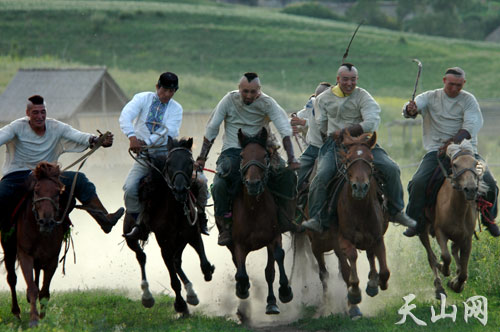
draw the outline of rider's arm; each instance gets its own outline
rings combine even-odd
[[[462,129],[467,131],[471,137],[476,137],[483,125],[483,118],[480,109],[480,107],[475,97],[468,93],[465,103],[464,108],[465,108]]]
[[[16,126],[19,124],[17,123],[21,120],[16,120],[5,126],[0,129],[0,146],[5,144],[15,138],[16,134]]]
[[[120,127],[122,131],[127,137],[136,136],[134,125],[134,121],[139,115],[144,106],[144,102],[147,98],[147,93],[140,93],[133,96],[131,101],[126,104],[122,110],[120,115],[119,120]]]
[[[379,105],[369,93],[365,90],[360,90],[359,101],[361,109],[360,110],[362,116],[362,120],[359,124],[363,130],[363,132],[373,132],[377,131],[380,123],[380,114],[381,110]]]

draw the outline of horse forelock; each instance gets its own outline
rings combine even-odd
[[[242,141],[240,141],[241,147],[243,150],[247,145],[252,143],[257,144],[266,149],[267,141],[263,141],[260,137],[256,136],[252,136],[248,137],[248,136]]]
[[[59,178],[59,177],[61,173],[59,165],[58,165],[54,163],[45,162],[43,161],[38,164],[33,172],[34,176],[37,181],[39,181],[43,179],[49,179],[53,181],[58,185],[63,188],[63,185]]]
[[[173,139],[169,140],[168,147],[169,150],[171,150],[175,148],[179,148],[180,147],[188,149],[190,151],[191,151],[193,139],[192,138],[182,137],[181,139],[177,139],[171,138]]]
[[[450,159],[454,159],[455,155],[459,152],[463,151],[467,151],[473,153],[474,153],[474,149],[470,140],[463,140],[460,144],[456,144],[454,143],[450,144],[447,148],[447,155],[448,155]]]

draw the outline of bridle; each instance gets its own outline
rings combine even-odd
[[[373,175],[373,171],[374,169],[373,162],[361,157],[358,157],[351,160],[346,158],[344,164],[343,162],[344,167],[344,171],[343,172],[344,176],[349,183],[351,181],[350,180],[348,176],[347,177],[348,171],[355,163],[359,162],[363,162],[369,166],[370,170],[369,178],[370,180]],[[352,149],[351,148],[347,149],[347,147],[345,148],[348,150]]]
[[[270,157],[268,152],[266,150],[265,162],[262,162],[255,159],[250,160],[243,164],[243,160],[240,164],[240,172],[242,181],[245,185],[245,175],[248,170],[251,166],[256,166],[261,169],[263,170],[264,174],[261,180],[262,185],[258,193],[256,194],[259,194],[263,192],[265,186],[267,183],[269,177],[270,169]]]
[[[44,196],[40,197],[36,197],[36,193],[34,190],[33,192],[32,206],[32,210],[35,220],[36,220],[38,225],[43,225],[44,223],[40,217],[37,209],[36,208],[36,204],[39,202],[44,201],[48,201],[53,205],[56,217],[59,213],[59,202],[56,202],[52,197]],[[59,225],[63,223],[64,221],[64,217],[60,219],[62,220],[54,220],[54,225]],[[49,178],[49,180],[53,181],[57,185],[59,189],[59,193],[60,193],[62,188],[61,189],[60,185],[56,180]]]
[[[174,186],[173,184],[177,176],[180,175],[186,180],[187,185],[182,188],[189,192],[191,185],[191,180],[192,174],[188,174],[183,170],[178,170],[174,172],[171,176],[168,176],[168,165],[170,161],[171,161],[173,157],[173,153],[177,151],[184,151],[188,152],[192,163],[194,164],[194,160],[192,156],[192,152],[190,149],[183,147],[176,147],[169,151],[167,157],[165,161],[165,165],[163,169],[160,173],[171,190],[174,191]]]
[[[474,176],[478,185],[480,180],[480,175],[476,168],[469,168],[471,167],[461,169],[457,171],[455,165],[454,167],[453,161],[460,156],[469,155],[475,158],[474,153],[468,150],[461,150],[452,157],[454,158],[450,158],[451,162],[451,170],[452,172],[451,177],[446,170],[439,157],[437,158],[439,166],[443,174],[451,183],[454,189],[459,190],[463,190],[457,183],[458,178],[463,174],[469,170]]]

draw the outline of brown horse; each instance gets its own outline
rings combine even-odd
[[[165,158],[156,158],[152,159],[150,174],[141,185],[140,192],[140,199],[144,205],[144,211],[141,217],[149,230],[154,233],[170,276],[171,286],[175,293],[174,309],[184,315],[190,314],[187,305],[181,294],[181,286],[178,275],[181,279],[187,292],[187,302],[192,305],[197,305],[199,301],[191,283],[181,268],[183,251],[187,244],[191,245],[199,255],[203,274],[206,281],[210,281],[215,268],[207,259],[198,225],[195,221],[196,212],[193,213],[193,205],[191,189],[193,168],[194,164],[191,151],[193,138],[183,139],[179,141],[169,137],[167,147],[169,155]],[[126,239],[127,245],[136,253],[136,257],[140,265],[142,280],[141,287],[143,291],[142,300],[143,305],[148,308],[154,306],[154,299],[150,291],[145,271],[146,256],[138,240]],[[124,233],[129,232],[136,223],[128,214],[124,222]]]
[[[371,135],[366,133],[358,137],[352,137],[347,133],[342,142],[348,152],[341,152],[343,159],[345,181],[340,189],[338,200],[336,204],[338,220],[329,230],[321,234],[308,231],[311,242],[312,251],[319,265],[319,276],[326,294],[328,275],[324,258],[324,253],[333,249],[339,260],[340,270],[348,289],[348,308],[349,314],[353,320],[362,316],[357,304],[361,303],[361,294],[356,264],[358,249],[366,251],[370,266],[369,279],[366,290],[367,294],[371,296],[377,295],[379,286],[382,290],[387,289],[390,273],[387,266],[385,246],[383,237],[388,226],[388,221],[378,194],[378,185],[373,173],[373,156],[370,150],[376,145],[376,132]],[[380,274],[376,268],[375,256],[378,260],[380,268]]]
[[[46,162],[40,162],[35,169],[28,185],[31,193],[27,196],[25,201],[14,219],[15,225],[15,233],[11,236],[2,236],[2,245],[4,249],[4,261],[7,272],[7,279],[11,290],[12,304],[12,313],[20,319],[20,309],[18,305],[15,286],[17,279],[15,271],[16,253],[27,285],[27,298],[30,304],[30,327],[36,326],[40,318],[45,317],[45,307],[50,297],[50,283],[58,264],[58,259],[63,239],[70,224],[67,214],[63,221],[56,218],[62,218],[63,204],[60,204],[60,198],[65,186],[59,181],[60,169],[58,165]],[[42,290],[39,290],[40,270],[44,271]],[[40,315],[37,309],[37,301],[38,297],[40,301]]]
[[[484,165],[476,159],[470,141],[465,140],[460,144],[451,144],[447,149],[447,155],[451,161],[452,176],[445,174],[446,178],[439,190],[435,207],[426,209],[426,217],[429,221],[424,230],[419,236],[421,241],[425,248],[427,253],[429,264],[434,274],[435,295],[437,299],[441,299],[441,294],[446,295],[438,270],[445,276],[450,276],[450,269],[451,257],[447,245],[449,239],[452,243],[452,254],[457,265],[456,276],[448,282],[448,287],[458,293],[462,291],[468,276],[468,262],[470,255],[472,243],[472,236],[474,232],[477,216],[476,198],[487,191],[487,186],[482,180]],[[442,263],[439,264],[430,244],[429,234],[435,235],[440,248]]]
[[[266,314],[280,314],[273,291],[273,284],[275,276],[275,267],[273,263],[277,262],[280,274],[279,298],[282,303],[287,303],[292,300],[293,296],[284,267],[284,252],[281,241],[281,234],[278,226],[277,213],[277,207],[273,197],[266,185],[270,170],[269,155],[266,146],[268,134],[264,127],[256,136],[248,137],[240,129],[238,133],[239,142],[242,148],[241,155],[241,172],[244,185],[233,200],[233,212],[232,243],[229,247],[237,272],[235,276],[236,282],[236,295],[241,299],[248,299],[250,284],[245,265],[247,255],[252,251],[266,247],[268,256],[267,265],[265,269],[265,276],[268,287]]]

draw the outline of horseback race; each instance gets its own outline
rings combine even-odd
[[[1,246],[0,331],[39,329],[43,331],[333,331],[392,331],[426,325],[434,331],[485,331],[500,324],[498,243],[497,207],[498,91],[494,89],[500,43],[462,40],[448,31],[443,37],[426,36],[413,22],[434,15],[444,28],[443,13],[432,0],[425,11],[412,2],[394,1],[383,5],[378,1],[268,2],[194,0],[184,3],[176,1],[113,1],[108,3],[49,0],[45,6],[25,0],[15,4],[5,1],[0,12],[6,47],[0,47],[0,115],[0,240]],[[466,31],[465,4],[449,2],[447,9]],[[398,17],[397,36],[388,23],[381,28],[373,17],[375,13]],[[34,28],[42,24],[48,29],[32,37],[12,18],[20,16]],[[473,0],[475,14],[487,7],[492,16],[499,9],[492,1]]]

